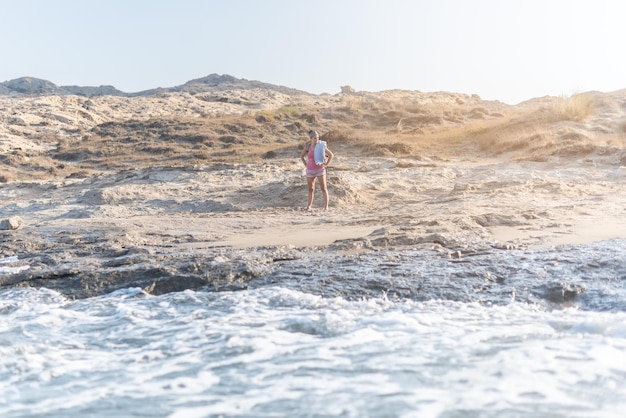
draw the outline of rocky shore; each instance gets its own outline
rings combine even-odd
[[[423,248],[439,252],[442,257],[461,258],[474,252],[592,241],[626,237],[626,156],[625,149],[626,92],[590,95],[579,103],[550,97],[511,106],[464,94],[393,91],[376,93],[350,91],[320,96],[285,89],[242,85],[241,79],[238,86],[220,85],[141,96],[9,95],[0,98],[0,257],[12,272],[0,274],[0,289],[27,286],[52,288],[72,298],[84,298],[134,286],[152,294],[200,288],[219,290],[246,288],[246,282],[314,254],[331,258],[404,248]],[[307,212],[302,210],[306,199],[305,181],[298,156],[309,128],[319,129],[338,158],[328,173],[331,210]]]

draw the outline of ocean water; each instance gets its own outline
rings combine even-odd
[[[47,289],[16,289],[0,291],[0,416],[5,418],[28,417],[462,417],[622,417],[626,406],[626,240],[615,240],[591,244],[520,250],[487,250],[451,259],[429,250],[404,250],[335,258],[315,253],[280,262],[276,269],[250,282],[245,290],[223,292],[187,291],[159,296],[144,295],[139,289],[125,289],[105,296],[73,301]],[[6,258],[0,274],[12,274]]]

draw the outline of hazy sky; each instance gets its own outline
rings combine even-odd
[[[315,0],[0,0],[0,82],[24,76],[43,78],[60,85],[112,85],[126,92],[173,86],[214,73],[278,84],[315,93],[338,93],[341,85],[350,85],[357,90],[376,91],[398,89],[468,93],[513,104],[530,98],[548,95],[568,95],[589,90],[610,91],[626,88],[626,0]]]

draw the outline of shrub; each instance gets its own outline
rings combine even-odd
[[[298,109],[292,106],[283,106],[277,110],[278,113],[282,113],[292,117],[296,117],[300,116],[300,113]]]
[[[260,123],[270,123],[275,121],[275,116],[272,112],[266,111],[262,111],[258,112],[255,118],[256,121]]]
[[[546,111],[546,115],[548,122],[569,121],[582,122],[594,113],[597,107],[596,101],[594,95],[590,93],[586,93],[584,94],[578,94],[565,98],[563,97],[556,100]]]

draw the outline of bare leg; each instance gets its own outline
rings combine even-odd
[[[324,210],[328,210],[329,208],[329,196],[327,188],[326,177],[326,175],[324,175],[319,177],[320,181],[320,187],[323,195],[324,201]]]
[[[314,190],[316,177],[307,177],[308,193],[308,197],[307,206],[306,210],[309,211],[312,209],[312,205],[314,196]]]

